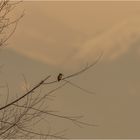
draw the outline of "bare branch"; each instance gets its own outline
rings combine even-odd
[[[101,53],[94,62],[90,65],[86,67],[79,71],[67,76],[62,78],[61,81],[71,78],[72,78],[81,74],[90,69],[90,68],[94,66],[98,63],[101,58],[103,54],[103,52],[101,52]],[[47,83],[43,83],[46,85],[47,84],[52,84],[57,82],[59,81],[55,80]]]
[[[40,82],[29,91],[25,94],[17,99],[6,105],[0,108],[0,110],[2,110],[10,106],[19,101],[25,97],[29,94],[33,92],[34,91],[39,87],[49,78],[50,78],[50,75],[48,76],[43,80]]]

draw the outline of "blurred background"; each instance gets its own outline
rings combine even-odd
[[[55,79],[60,72],[66,76],[83,68],[88,64],[94,62],[101,52],[103,52],[103,56],[95,66],[86,72],[70,80],[83,88],[96,92],[96,94],[90,95],[70,85],[66,85],[65,87],[58,91],[52,101],[49,101],[49,108],[60,111],[60,113],[66,115],[84,115],[83,121],[99,125],[98,127],[94,127],[84,126],[80,128],[74,125],[70,122],[59,119],[57,120],[53,120],[51,124],[52,131],[59,130],[60,132],[64,128],[69,129],[65,133],[66,136],[70,138],[140,138],[140,113],[139,109],[140,103],[140,78],[139,74],[140,70],[140,1],[119,2],[103,1],[96,2],[98,1],[67,1],[26,1],[21,3],[14,12],[14,16],[18,16],[25,8],[25,14],[19,23],[15,33],[10,39],[6,48],[0,50],[0,62],[3,66],[0,73],[0,85],[4,82],[8,82],[11,99],[15,93],[20,97],[24,92],[24,84],[22,75],[24,74],[30,87],[31,87],[42,79],[47,75],[52,74],[51,78]],[[46,127],[42,123],[42,128]]]

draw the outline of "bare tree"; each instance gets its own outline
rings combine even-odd
[[[51,110],[42,104],[47,103],[47,101],[52,95],[57,93],[58,90],[62,88],[66,85],[69,84],[85,92],[90,94],[94,94],[94,93],[85,89],[70,81],[69,80],[83,73],[97,64],[102,55],[102,53],[92,64],[87,66],[79,71],[69,75],[58,80],[50,81],[51,75],[46,76],[43,80],[38,82],[34,87],[28,88],[28,84],[26,79],[23,75],[26,88],[25,94],[20,97],[16,97],[15,101],[14,99],[9,101],[9,88],[7,84],[6,86],[7,92],[7,96],[4,105],[0,107],[0,138],[54,138],[64,138],[61,133],[56,133],[52,132],[51,133],[49,129],[45,132],[47,133],[42,133],[33,129],[33,126],[40,123],[40,121],[44,121],[44,114],[46,119],[48,116],[63,119],[70,121],[76,125],[79,126],[83,125],[90,126],[97,126],[97,125],[84,122],[80,121],[81,116],[67,116],[58,114],[52,110]],[[16,28],[19,21],[23,16],[23,14],[19,17],[13,20],[9,17],[9,14],[15,7],[19,2],[15,2],[7,0],[2,0],[0,3],[0,45],[1,47],[5,46],[6,43],[8,39],[12,36],[15,31]],[[52,84],[56,84],[56,87],[46,92],[41,93],[40,89],[45,86],[54,85]]]
[[[6,46],[5,45],[5,44],[7,41],[13,34],[14,33],[17,26],[17,24],[19,21],[23,16],[23,14],[21,14],[18,18],[14,19],[12,19],[10,18],[10,14],[16,6],[20,1],[14,2],[15,1],[5,0],[1,0],[0,3],[0,47]]]

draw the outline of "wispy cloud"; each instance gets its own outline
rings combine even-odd
[[[84,60],[87,56],[89,59],[89,60],[93,58],[93,56],[97,54],[97,52],[104,51],[104,59],[109,60],[114,60],[118,58],[122,55],[126,53],[131,49],[135,47],[134,46],[135,43],[140,41],[140,20],[136,18],[131,18],[133,19],[126,20],[114,26],[107,31],[91,39],[87,40],[79,50],[79,53],[76,54],[74,59]]]
[[[30,58],[44,62],[51,65],[63,65],[67,66],[73,64],[77,65],[75,64],[82,62],[87,62],[94,59],[99,53],[100,51],[104,51],[104,59],[113,61],[129,51],[129,50],[133,48],[134,43],[140,40],[140,23],[139,16],[134,17],[136,18],[132,18],[127,20],[121,21],[117,24],[111,27],[107,30],[95,36],[89,38],[83,33],[76,31],[65,25],[53,19],[48,19],[44,21],[44,19],[43,18],[33,22],[41,22],[45,21],[41,24],[37,23],[34,25],[30,25],[26,24],[26,28],[24,25],[21,29],[20,27],[20,32],[18,33],[18,37],[22,35],[22,37],[15,41],[19,43],[17,45],[13,47],[14,50]]]
[[[16,32],[17,36],[15,39],[16,45],[10,47],[13,49],[17,52],[22,54],[30,58],[47,63],[51,65],[60,65],[65,62],[65,60],[70,58],[72,56],[79,51],[79,47],[78,49],[77,46],[81,45],[86,39],[85,35],[82,32],[74,30],[68,26],[62,23],[55,19],[51,18],[50,18],[45,15],[45,16],[40,17],[40,19],[36,21],[27,17],[27,20],[23,22],[22,26],[20,26],[20,29]],[[27,22],[32,23],[31,19],[36,23],[34,24],[27,24],[29,23]],[[42,17],[46,17],[45,21],[44,18]],[[42,22],[42,24],[39,23]]]

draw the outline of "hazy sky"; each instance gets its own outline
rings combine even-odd
[[[1,76],[2,79],[8,81],[12,92],[17,91],[17,82],[19,89],[22,87],[22,74],[25,74],[30,84],[32,85],[42,79],[45,75],[52,74],[54,79],[58,73],[61,72],[67,75],[76,71],[86,66],[87,63],[92,63],[103,50],[103,56],[97,65],[92,69],[80,76],[72,81],[84,88],[97,92],[93,96],[85,94],[81,91],[70,86],[65,87],[61,92],[61,94],[56,97],[56,102],[51,104],[60,110],[69,114],[84,115],[86,121],[98,124],[100,126],[94,128],[90,127],[78,128],[72,125],[68,125],[69,131],[66,135],[72,138],[140,138],[140,113],[139,109],[140,103],[140,75],[139,77],[140,68],[140,2],[68,2],[37,2],[34,1],[30,2],[23,2],[20,7],[15,13],[16,13],[25,9],[25,15],[19,24],[15,34],[9,41],[7,48],[1,52],[1,61],[4,65]]]

